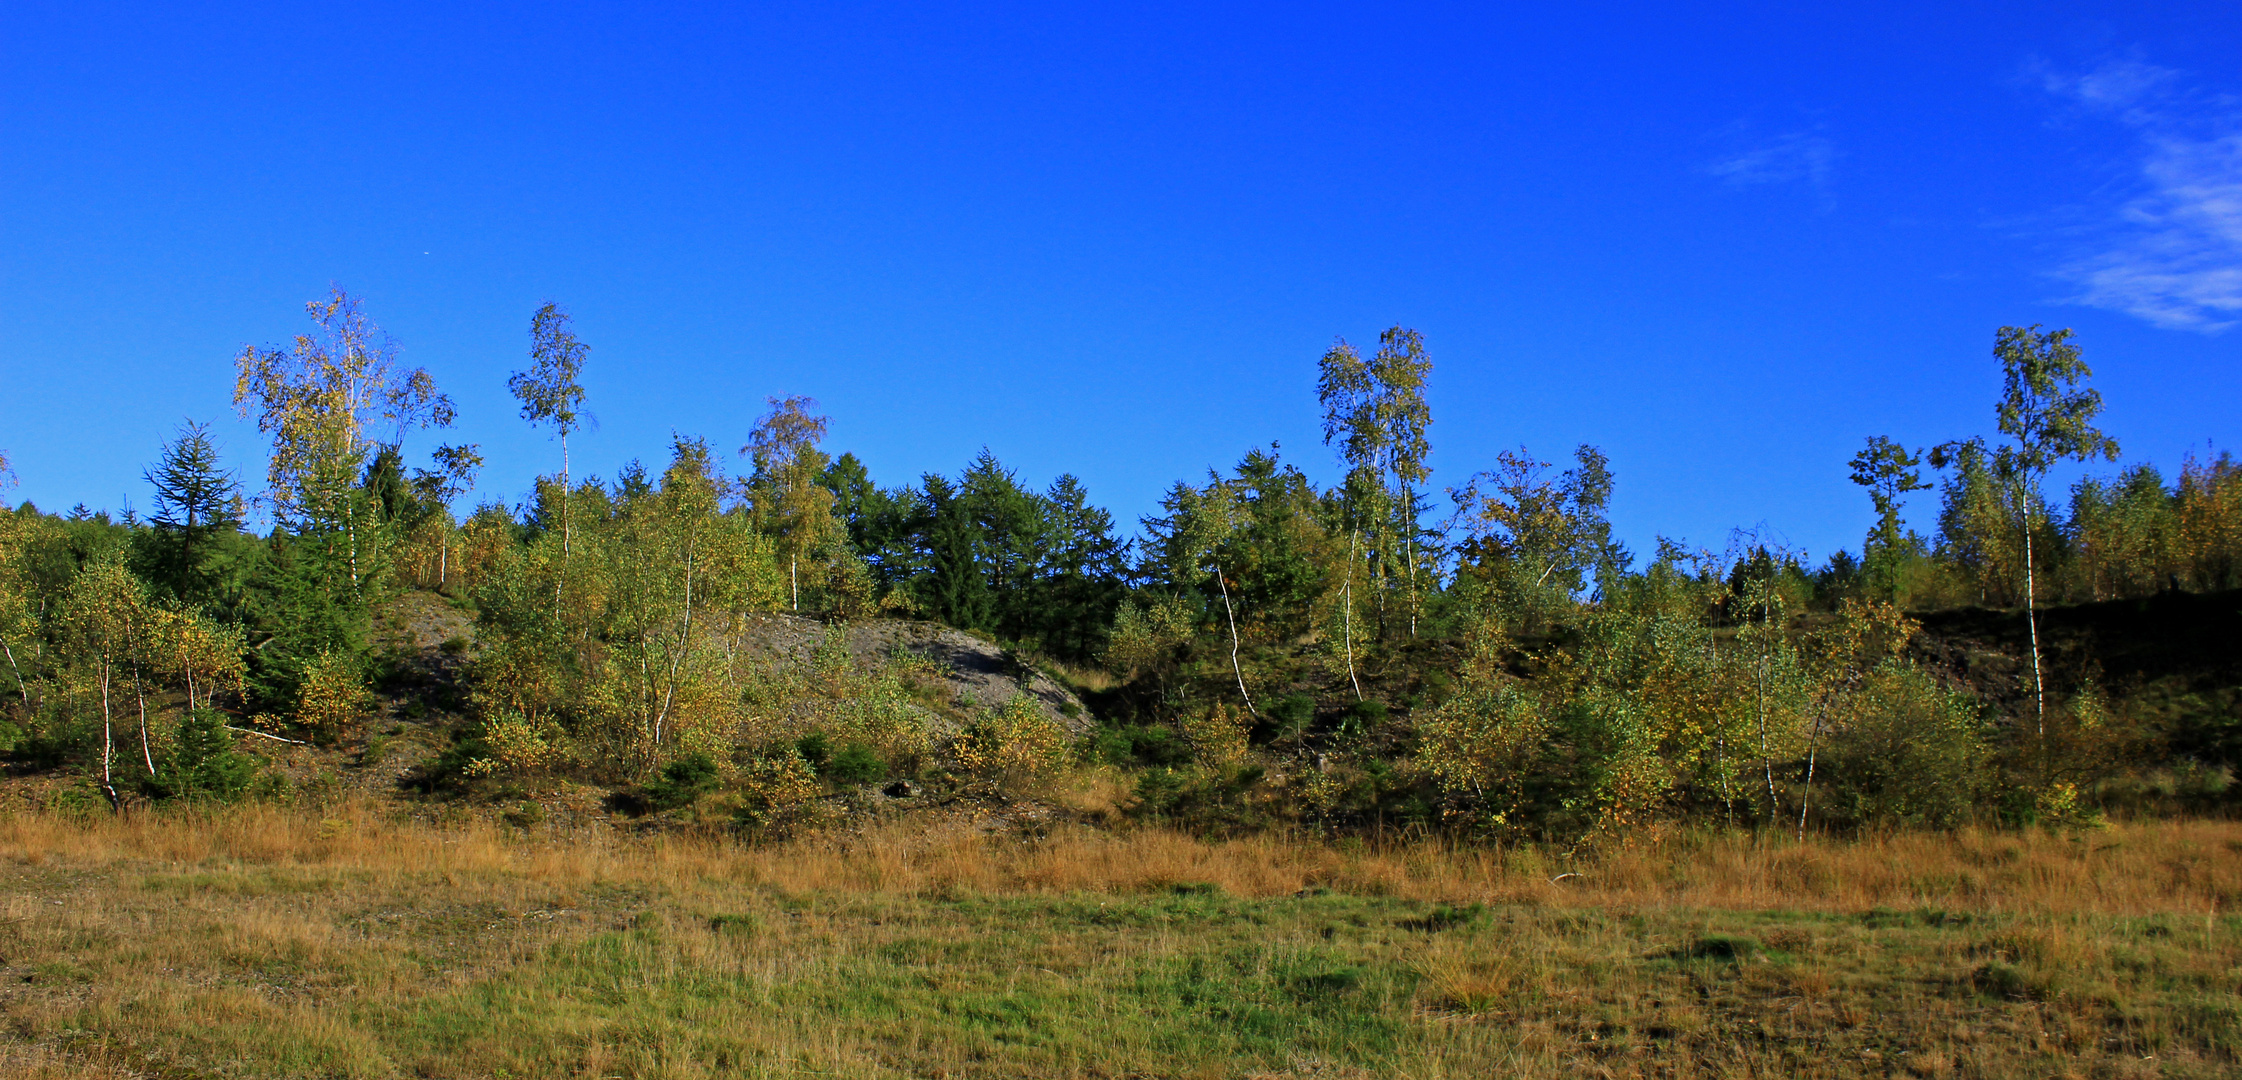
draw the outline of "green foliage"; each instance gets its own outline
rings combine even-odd
[[[2050,590],[2077,601],[2140,597],[2178,589],[2209,591],[2242,587],[2242,467],[2224,452],[2208,462],[2189,457],[2176,483],[2168,486],[2155,466],[2139,463],[2114,478],[2083,477],[2073,486],[2064,537],[2068,563]]]
[[[2004,471],[2026,478],[2035,478],[2058,460],[2116,460],[2118,444],[2092,425],[2103,408],[2100,392],[2082,385],[2092,375],[2068,329],[2043,332],[2037,326],[2000,328],[1993,351],[2003,367],[2004,391],[1996,410],[1998,430],[2015,441],[2004,450]]]
[[[1613,485],[1605,455],[1585,444],[1575,450],[1575,467],[1551,478],[1549,465],[1522,451],[1501,453],[1499,469],[1472,477],[1465,486],[1452,492],[1460,520],[1469,528],[1470,538],[1458,548],[1459,576],[1469,575],[1485,588],[1485,597],[1506,626],[1526,635],[1545,633],[1593,583],[1615,579],[1625,568],[1626,554],[1611,538],[1607,513]]]
[[[829,554],[842,535],[841,524],[833,512],[836,495],[818,482],[828,467],[829,457],[816,447],[825,434],[828,418],[810,414],[816,403],[807,397],[768,398],[772,410],[760,421],[740,454],[752,457],[754,471],[746,482],[749,506],[760,531],[774,539],[788,563],[790,606],[798,610],[801,605],[799,564],[805,560]],[[822,576],[813,579],[813,589],[823,581]]]
[[[800,757],[814,769],[822,770],[831,756],[831,742],[823,731],[812,731],[798,740],[796,744],[796,750]]]
[[[1209,768],[1154,768],[1140,775],[1134,790],[1136,815],[1195,831],[1229,832],[1256,828],[1269,823],[1260,799],[1266,771],[1256,764]]]
[[[1124,602],[1117,612],[1103,659],[1110,668],[1126,676],[1148,675],[1163,685],[1176,666],[1182,649],[1190,641],[1196,629],[1192,616],[1181,602],[1165,599],[1142,608],[1133,602]]]
[[[842,784],[862,784],[875,782],[887,776],[888,766],[875,748],[859,742],[852,742],[839,749],[820,771],[823,776]]]
[[[1103,644],[1104,629],[1121,600],[1126,546],[1112,536],[1110,514],[1092,505],[1078,479],[1063,474],[1043,493],[1032,492],[984,449],[956,481],[930,472],[917,487],[882,492],[862,477],[860,464],[847,456],[827,469],[826,479],[856,549],[893,604],[919,611],[961,628],[979,630],[1067,659],[1087,659]]]
[[[1940,689],[1921,670],[1894,661],[1877,668],[1845,708],[1847,715],[1831,736],[1827,752],[1826,793],[1820,801],[1824,814],[1838,823],[1951,827],[1969,821],[1989,785],[1987,732],[1975,701]]]
[[[1387,704],[1372,698],[1352,703],[1340,725],[1339,734],[1348,737],[1358,737],[1384,724],[1389,712]]]
[[[888,774],[888,762],[875,747],[861,741],[849,741],[836,749],[824,731],[813,731],[797,741],[795,748],[800,758],[821,777],[842,784],[866,784],[882,779]]]
[[[198,606],[220,600],[224,592],[225,562],[240,547],[233,542],[243,521],[244,500],[236,479],[220,467],[217,450],[206,425],[188,422],[162,450],[159,462],[143,475],[154,490],[156,511],[136,542],[135,567],[156,594]]]
[[[797,754],[790,752],[755,759],[742,769],[737,784],[738,801],[734,810],[734,820],[741,827],[759,836],[782,832],[807,816],[821,792],[814,770]]]
[[[354,738],[373,703],[366,686],[361,658],[340,651],[331,650],[320,653],[304,666],[295,718],[322,741],[332,744]]]
[[[550,424],[563,439],[577,427],[585,392],[578,381],[589,350],[573,333],[570,316],[555,304],[547,303],[534,313],[530,330],[532,368],[509,376],[508,389],[522,404],[521,415],[532,424]]]
[[[1115,765],[1171,766],[1184,764],[1191,759],[1192,751],[1189,741],[1173,728],[1164,726],[1126,725],[1101,729],[1093,739],[1092,753],[1094,758]]]
[[[731,637],[749,616],[781,605],[785,583],[771,544],[736,505],[725,505],[730,482],[716,471],[705,442],[679,438],[658,487],[629,472],[612,490],[589,484],[574,492],[548,491],[575,504],[576,537],[544,532],[499,556],[475,585],[475,602],[490,645],[472,663],[475,705],[485,715],[513,714],[556,725],[573,745],[572,755],[610,779],[642,777],[656,761],[680,750],[714,750],[718,733],[742,720],[735,684],[742,664]]]
[[[657,777],[643,785],[643,794],[648,804],[656,810],[669,810],[690,806],[717,787],[720,779],[717,763],[711,755],[701,751],[692,751],[662,766]]]
[[[683,807],[711,797],[760,835],[810,820],[832,787],[954,769],[979,786],[1031,782],[1075,758],[1066,726],[1026,695],[990,712],[972,705],[990,680],[1061,676],[1104,718],[1084,756],[1128,774],[1141,813],[1216,830],[1254,821],[1346,829],[1400,823],[1604,844],[1689,819],[1775,828],[1953,825],[1997,804],[2008,820],[2082,822],[2132,784],[2134,805],[2201,804],[2238,762],[2226,683],[2104,699],[2075,641],[2032,724],[2017,723],[2013,641],[1884,648],[1909,633],[1897,609],[2023,605],[2034,638],[2041,601],[2126,599],[2242,587],[2242,471],[2229,456],[2079,479],[2060,508],[2039,487],[2052,464],[2115,456],[2069,332],[2003,327],[1997,441],[1962,437],[1921,452],[1875,436],[1848,463],[1876,513],[1859,553],[1838,552],[1820,566],[1741,532],[1719,556],[1666,541],[1640,571],[1610,531],[1610,462],[1587,445],[1556,466],[1520,447],[1454,489],[1458,546],[1426,528],[1430,363],[1420,334],[1394,326],[1367,358],[1341,340],[1318,367],[1325,436],[1347,470],[1323,487],[1269,446],[1169,489],[1131,542],[1070,474],[1035,489],[985,449],[958,471],[883,489],[854,454],[828,455],[814,401],[779,394],[747,438],[748,475],[727,476],[706,440],[680,435],[660,470],[627,463],[608,480],[570,475],[568,437],[582,426],[584,345],[552,304],[532,317],[531,367],[509,381],[527,419],[561,437],[561,465],[518,510],[490,503],[460,524],[450,508],[482,463],[474,446],[438,446],[429,469],[409,469],[403,437],[452,413],[426,372],[408,371],[353,299],[339,293],[310,307],[316,327],[290,347],[242,353],[235,399],[272,439],[266,498],[279,525],[262,538],[242,532],[241,496],[203,426],[184,426],[149,468],[154,517],[0,510],[0,752],[41,767],[98,765],[154,792],[237,792],[234,750],[207,727],[214,705],[265,724],[290,713],[324,745],[349,742],[383,696],[411,698],[432,678],[457,700],[395,700],[398,719],[470,716],[424,782],[491,780],[487,793],[563,773]],[[864,663],[843,620],[927,616],[1002,648],[995,670],[948,672],[919,656]],[[479,620],[420,671],[391,640],[373,652],[374,613],[401,588],[443,588]],[[1917,537],[1901,514],[1926,462],[1943,471],[1936,537]],[[827,623],[805,661],[783,609]],[[1937,689],[1959,678],[1987,691],[1977,703]]]
[[[1933,449],[1928,461],[1949,473],[1941,488],[1939,555],[1970,584],[1970,602],[2003,606],[2022,600],[2024,553],[2020,523],[2036,531],[2042,542],[2036,545],[2043,554],[2060,549],[2045,514],[2027,514],[2022,491],[1999,473],[1995,458],[1981,438],[1943,444]]]
[[[1866,447],[1850,460],[1853,482],[1867,489],[1877,514],[1877,522],[1864,544],[1864,574],[1872,591],[1888,599],[1897,593],[1902,564],[1923,551],[1922,539],[1904,528],[1900,505],[1909,493],[1931,489],[1923,482],[1918,467],[1922,458],[1885,436],[1869,437]]]
[[[164,753],[157,760],[156,774],[144,783],[145,790],[154,798],[232,802],[247,793],[258,772],[258,759],[237,750],[235,735],[226,728],[224,715],[209,709],[197,709],[181,718]]]
[[[1064,728],[1048,716],[1036,699],[1023,693],[1013,697],[1004,706],[981,714],[958,738],[953,752],[960,768],[972,773],[1026,777],[1048,773],[1066,761],[1070,740]]]
[[[1270,723],[1263,742],[1273,742],[1290,738],[1296,738],[1307,731],[1315,718],[1315,700],[1313,695],[1303,692],[1293,692],[1270,701],[1265,711]]]

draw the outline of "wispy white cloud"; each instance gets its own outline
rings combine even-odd
[[[2164,327],[2217,333],[2242,321],[2242,133],[2242,112],[2232,100],[2188,94],[2179,72],[2129,60],[2075,75],[2040,69],[2033,71],[2043,89],[2096,115],[2122,122],[2139,133],[2136,191],[2109,211],[2107,218],[2054,274],[2080,289],[2069,301],[2128,313]]]
[[[1819,191],[1825,191],[1839,153],[1830,139],[1810,132],[1791,132],[1747,145],[1706,165],[1703,171],[1734,186],[1806,182]]]
[[[2090,109],[2121,113],[2141,119],[2147,118],[2134,112],[2141,106],[2174,91],[2180,80],[2178,71],[2135,60],[2110,61],[2088,72],[2080,73],[2064,72],[2038,60],[2028,64],[2027,71],[2047,92],[2074,101]]]

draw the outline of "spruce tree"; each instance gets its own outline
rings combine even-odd
[[[207,426],[190,421],[180,427],[177,437],[163,446],[160,461],[143,475],[155,491],[155,511],[142,541],[141,574],[159,593],[192,605],[209,600],[214,576],[210,565],[222,539],[233,535],[241,527],[243,503],[235,476],[220,467],[218,453]]]

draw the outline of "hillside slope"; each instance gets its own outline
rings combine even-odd
[[[2242,590],[2203,594],[2175,592],[2147,598],[2045,608],[2038,614],[2044,679],[2050,693],[2065,698],[2092,690],[2107,696],[2116,715],[2149,726],[2171,756],[2212,765],[2242,765]],[[2034,710],[2028,624],[2023,611],[1970,608],[1918,614],[1924,630],[1915,647],[1915,658],[1933,668],[1948,685],[1971,692],[2000,715],[2021,718]]]

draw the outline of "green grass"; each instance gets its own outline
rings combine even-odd
[[[213,948],[162,991],[131,979],[144,965],[179,958],[119,934],[10,926],[8,952],[40,958],[5,1000],[17,1037],[70,1041],[94,1036],[109,1056],[176,1076],[872,1076],[1487,1075],[1486,1069],[1556,1070],[1568,1059],[1631,1073],[1882,1075],[1881,1063],[1922,1063],[1919,1075],[1986,1075],[2169,1055],[2165,1075],[2222,1075],[2237,1061],[2236,919],[2052,920],[1679,911],[1609,912],[1494,906],[1460,919],[1439,904],[1339,894],[1259,900],[1192,894],[926,898],[802,896],[710,886],[679,895],[556,898],[579,906],[534,914],[489,901],[448,907],[403,894],[387,905],[250,943],[226,928],[226,901],[332,895],[334,878],[248,870],[243,888],[214,887],[212,870],[148,878],[150,897],[200,896],[184,929]],[[2080,942],[2104,963],[2078,965]]]
[[[0,866],[0,1076],[463,1077],[1874,1076],[2230,1076],[2242,1063],[2242,920],[2229,915],[1928,907],[1771,909],[1658,903],[1650,892],[1570,903],[1558,892],[1443,899],[1327,886],[1248,896],[1206,881],[1117,883],[1102,891],[977,890],[954,884],[892,889],[781,886],[745,855],[645,855],[604,840],[583,848],[487,847],[442,866],[466,841],[399,833],[437,855],[384,856],[393,843],[190,858],[30,856]]]

